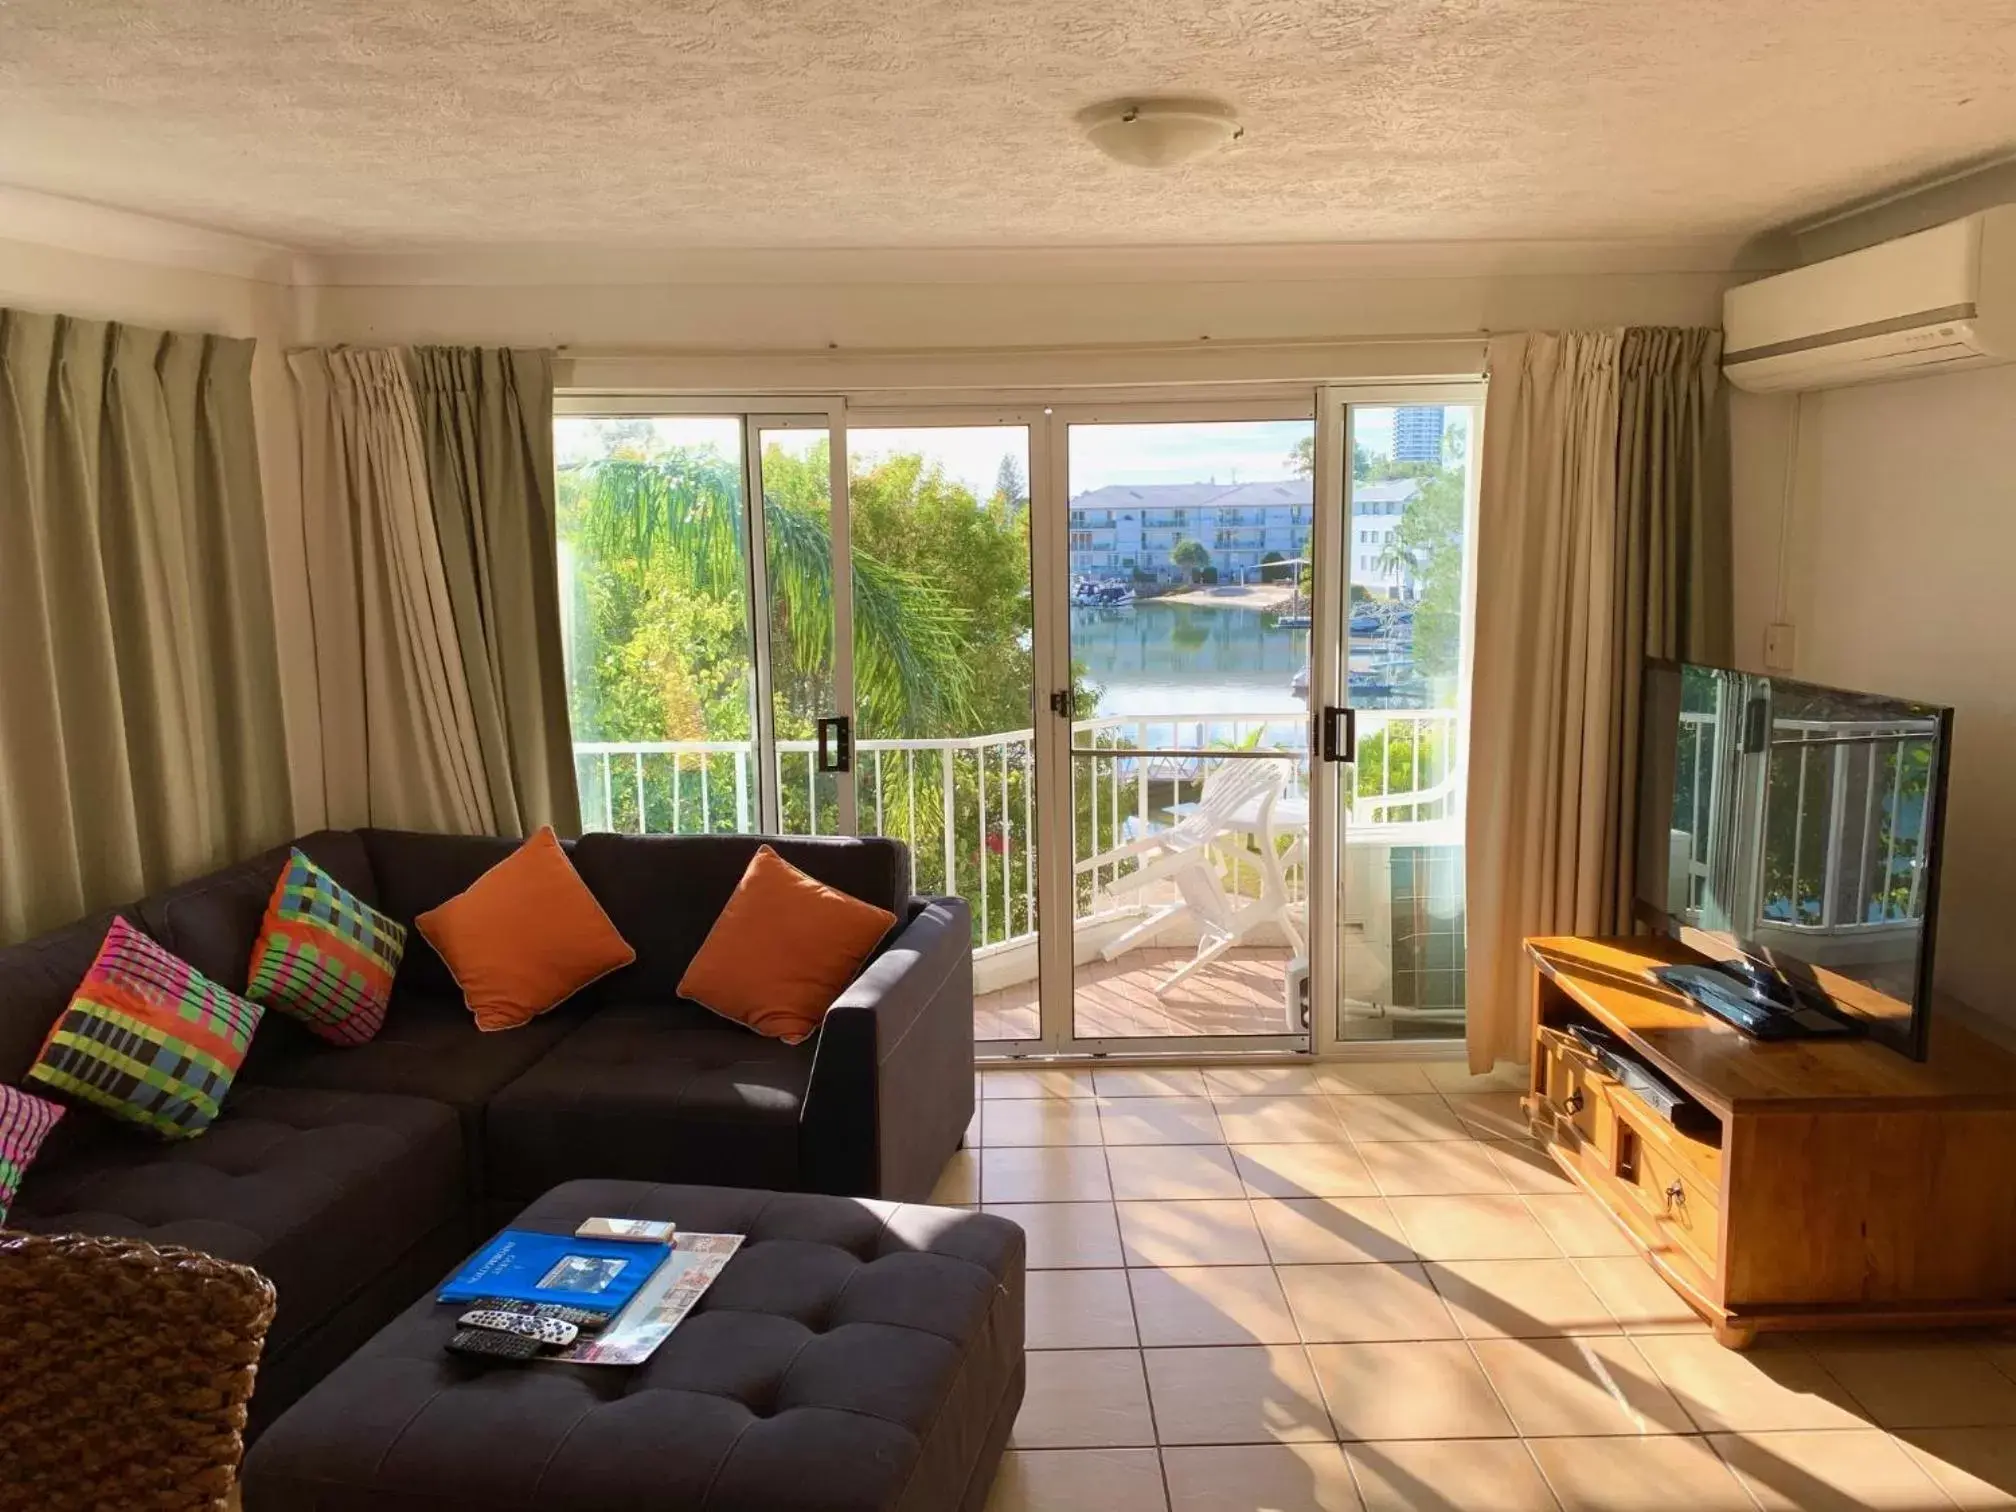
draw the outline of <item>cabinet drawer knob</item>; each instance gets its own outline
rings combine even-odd
[[[1580,1112],[1586,1104],[1585,1094],[1580,1088],[1569,1094],[1563,1101],[1562,1106],[1564,1112],[1572,1116]]]
[[[1681,1182],[1677,1179],[1665,1188],[1665,1196],[1669,1207],[1684,1207],[1686,1199],[1686,1192]]]

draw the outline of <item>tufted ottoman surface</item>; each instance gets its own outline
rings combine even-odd
[[[458,1309],[420,1300],[277,1421],[249,1455],[243,1480],[245,1512],[538,1508],[545,1512],[882,1512],[954,1512],[981,1507],[1022,1396],[1024,1236],[1014,1224],[975,1212],[850,1198],[610,1181],[571,1181],[526,1208],[514,1226],[569,1232],[593,1215],[666,1218],[691,1231],[745,1233],[747,1241],[694,1311],[642,1367],[473,1364],[444,1352]]]

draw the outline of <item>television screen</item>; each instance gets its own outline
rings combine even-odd
[[[1648,662],[1642,702],[1635,893],[1643,920],[1803,1005],[1843,1016],[1902,1053],[1923,1058],[1930,990],[1939,844],[1952,711],[1935,705],[1696,665]]]

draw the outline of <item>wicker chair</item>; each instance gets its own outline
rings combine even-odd
[[[76,1512],[221,1512],[231,1501],[256,1369],[275,1304],[274,1288],[258,1271],[192,1251],[131,1240],[73,1235],[48,1236],[0,1232],[0,1510]]]

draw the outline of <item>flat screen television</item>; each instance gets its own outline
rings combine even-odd
[[[1635,893],[1639,921],[1678,939],[1705,958],[1704,965],[1667,967],[1655,976],[1760,1039],[1863,1034],[1917,1060],[1926,1054],[1952,711],[1941,706],[1698,665],[1648,660],[1641,708]]]

